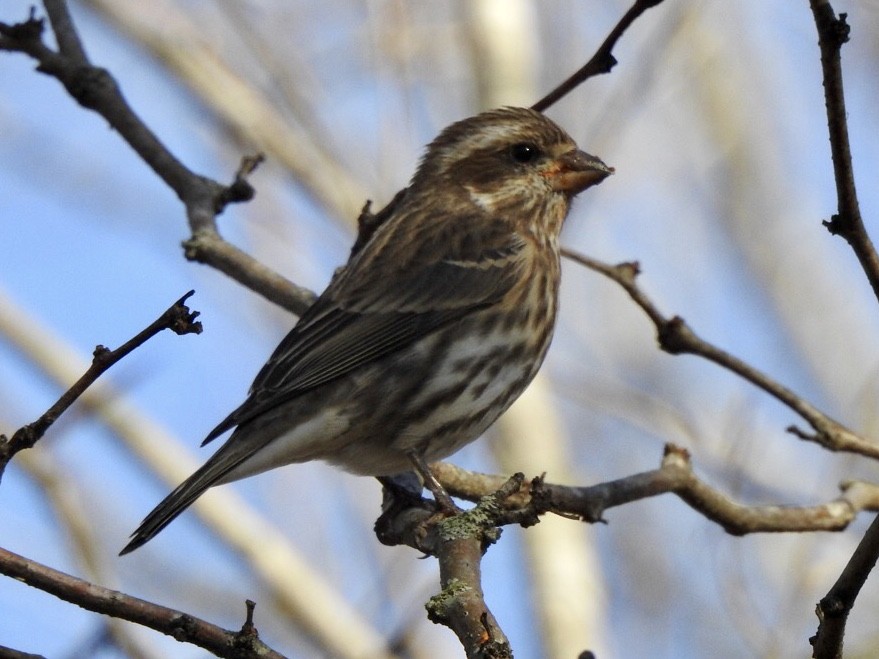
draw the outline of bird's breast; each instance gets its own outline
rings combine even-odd
[[[432,341],[423,345],[425,362],[429,360],[431,375],[405,404],[400,419],[400,433],[394,445],[403,448],[422,448],[428,460],[439,460],[453,453],[482,434],[512,403],[524,390],[536,374],[543,361],[552,338],[557,309],[558,259],[549,258],[543,263],[535,262],[513,289],[497,304],[474,313],[437,333]]]

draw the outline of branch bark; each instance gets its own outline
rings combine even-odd
[[[861,215],[855,184],[844,92],[841,58],[841,48],[849,39],[850,27],[847,22],[847,13],[842,13],[837,16],[828,0],[810,0],[810,6],[818,33],[825,101],[838,206],[837,213],[824,223],[830,233],[841,236],[849,243],[856,255],[878,301],[879,299],[879,255],[868,234]]]
[[[376,523],[376,533],[382,544],[393,545],[404,544],[436,557],[439,563],[441,592],[430,599],[426,606],[429,620],[448,627],[456,634],[469,659],[504,659],[513,657],[508,640],[485,602],[481,574],[481,561],[486,549],[500,538],[501,526],[507,524],[532,525],[538,521],[540,498],[532,495],[524,505],[509,507],[506,500],[521,490],[525,476],[516,474],[500,484],[495,490],[480,497],[475,508],[445,517],[433,500],[428,500],[385,479],[386,489],[385,511]]]
[[[809,640],[813,648],[813,656],[817,659],[840,659],[843,655],[843,641],[847,619],[854,606],[855,601],[879,557],[879,517],[876,517],[870,526],[838,579],[825,597],[821,599],[816,608],[816,614],[820,620],[817,634]]]
[[[130,621],[150,628],[172,637],[179,641],[190,643],[209,651],[217,656],[232,659],[256,658],[283,659],[283,655],[276,652],[260,641],[253,623],[249,605],[248,618],[239,632],[232,632],[190,615],[87,582],[0,548],[0,573],[46,592],[88,610]]]
[[[680,316],[668,318],[661,313],[656,305],[638,285],[636,280],[641,271],[638,262],[629,262],[611,265],[568,249],[562,249],[564,256],[585,267],[604,275],[621,286],[650,319],[656,327],[659,347],[669,354],[690,354],[700,356],[742,377],[786,405],[800,416],[810,425],[814,432],[810,433],[795,426],[788,426],[787,431],[802,439],[814,442],[831,451],[854,453],[879,460],[879,444],[856,433],[817,408],[791,390],[751,365],[699,337]]]
[[[153,171],[170,187],[185,206],[191,237],[183,243],[185,258],[210,265],[228,276],[295,314],[301,314],[314,299],[312,293],[274,272],[221,237],[215,220],[228,204],[250,200],[254,190],[247,184],[243,173],[249,160],[245,159],[233,183],[227,186],[192,171],[176,158],[127,103],[116,80],[110,72],[89,62],[81,45],[77,48],[78,37],[63,0],[53,0],[46,5],[53,29],[62,47],[57,53],[42,42],[43,20],[32,17],[16,25],[0,24],[0,50],[25,53],[38,62],[37,70],[58,79],[79,104],[100,114]]]
[[[663,0],[636,0],[630,8],[611,31],[596,52],[585,65],[541,99],[531,106],[534,110],[543,112],[589,78],[610,72],[617,62],[612,52],[617,42],[625,32],[647,9],[661,4]]]
[[[77,382],[72,385],[38,420],[22,427],[9,438],[0,434],[0,479],[6,466],[15,454],[22,450],[33,447],[55,421],[105,372],[112,366],[155,335],[166,329],[170,329],[179,335],[202,332],[202,324],[194,319],[198,317],[199,312],[191,312],[184,303],[195,291],[189,291],[166,310],[161,316],[131,339],[115,350],[111,350],[99,344],[94,351],[92,364]]]
[[[879,486],[859,481],[849,481],[841,484],[841,495],[832,501],[810,506],[773,505],[749,506],[737,503],[699,478],[693,470],[689,454],[686,449],[667,443],[661,463],[657,469],[586,487],[567,486],[537,481],[540,502],[538,510],[583,520],[592,523],[605,521],[604,512],[611,508],[667,493],[673,493],[692,508],[733,535],[774,532],[840,531],[846,528],[861,510],[879,511]],[[430,467],[447,491],[454,496],[473,501],[495,490],[505,480],[498,476],[472,473],[447,463],[436,463]],[[505,505],[522,509],[530,505],[535,481],[526,483],[505,499]]]

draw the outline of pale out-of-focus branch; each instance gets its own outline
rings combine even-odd
[[[51,447],[44,447],[39,451],[25,451],[16,460],[16,465],[35,481],[67,538],[71,552],[82,566],[88,580],[93,583],[112,585],[116,580],[117,572],[108,560],[99,537],[99,526],[93,516],[93,510],[88,510],[87,501],[79,485],[56,457]],[[144,639],[133,632],[134,628],[113,616],[108,616],[103,620],[113,644],[128,656],[135,658],[152,656]]]
[[[572,525],[559,518],[550,518],[521,536],[523,571],[528,575],[529,603],[534,631],[541,639],[547,657],[575,657],[587,646],[601,656],[607,654],[606,633],[609,626],[603,594],[606,576],[597,549],[597,536],[581,525]],[[540,5],[532,0],[476,0],[465,5],[464,33],[472,53],[472,68],[479,107],[528,104],[536,95],[539,64],[544,45],[539,31],[533,28],[541,20]],[[572,436],[566,430],[561,410],[553,395],[550,375],[543,369],[515,404],[503,414],[493,428],[489,447],[500,473],[515,473],[534,463],[534,446],[540,446],[539,467],[566,483],[576,478],[571,471]]]
[[[522,536],[523,552],[533,593],[531,597],[533,614],[549,656],[576,656],[587,646],[603,657],[607,646],[604,640],[608,623],[604,602],[605,575],[595,536],[580,525],[574,525],[556,517],[550,517]],[[490,445],[501,473],[512,473],[535,463],[555,480],[567,483],[575,482],[576,476],[572,469],[572,443],[585,440],[568,432],[548,377],[545,373],[540,373],[516,402],[498,421],[493,430],[499,435]],[[535,455],[535,447],[539,447],[539,455]]]
[[[311,117],[302,117],[303,107],[293,107],[301,125],[292,123],[278,110],[276,102],[251,82],[244,79],[225,62],[221,49],[203,39],[198,26],[190,21],[184,13],[169,5],[161,12],[156,12],[151,4],[135,4],[113,0],[90,0],[90,4],[128,36],[151,51],[175,74],[181,77],[188,87],[238,138],[262,152],[288,170],[298,185],[332,216],[352,224],[368,194],[363,185],[324,145],[330,142],[327,136],[313,132],[320,123]]]

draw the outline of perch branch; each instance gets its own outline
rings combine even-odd
[[[500,538],[500,525],[516,523],[526,526],[538,522],[540,498],[532,496],[523,506],[510,507],[506,500],[521,490],[525,476],[516,474],[479,498],[475,508],[450,516],[438,512],[434,501],[424,499],[413,491],[403,489],[384,479],[386,495],[393,494],[386,502],[385,511],[376,523],[376,534],[381,542],[388,545],[406,544],[438,558],[440,570],[441,592],[430,599],[426,606],[430,621],[449,627],[460,640],[468,658],[498,659],[512,656],[509,642],[485,603],[481,580],[481,559],[487,548]]]
[[[385,511],[376,523],[376,534],[382,543],[390,545],[405,544],[438,558],[441,572],[442,591],[427,604],[430,618],[453,629],[466,649],[468,657],[505,656],[490,653],[506,648],[501,632],[485,606],[481,591],[479,567],[482,553],[499,537],[500,526],[508,524],[534,525],[546,511],[592,523],[604,521],[603,514],[607,509],[666,493],[673,493],[693,509],[734,535],[770,532],[841,531],[863,510],[879,511],[879,486],[862,482],[843,482],[840,496],[829,502],[812,506],[765,505],[747,506],[735,502],[697,477],[686,449],[667,444],[660,468],[589,487],[574,487],[545,483],[542,477],[526,482],[520,473],[506,480],[498,476],[475,474],[446,463],[433,463],[431,470],[450,494],[479,503],[474,509],[443,519],[433,501],[401,488],[386,500]],[[386,496],[393,485],[385,478]]]
[[[667,444],[660,468],[588,487],[565,486],[538,481],[540,503],[536,509],[538,513],[546,511],[594,523],[602,521],[605,510],[639,500],[672,492],[692,508],[733,535],[773,532],[836,531],[844,530],[861,510],[879,511],[879,486],[857,481],[842,483],[840,496],[829,502],[812,506],[792,506],[782,505],[746,506],[735,502],[700,479],[694,472],[687,451],[672,444]],[[477,500],[497,487],[503,481],[502,477],[471,473],[447,463],[436,463],[430,467],[447,491],[454,496],[468,500]],[[532,489],[536,484],[533,480],[505,499],[505,506],[531,506]]]

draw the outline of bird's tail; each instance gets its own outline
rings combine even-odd
[[[162,500],[147,516],[133,533],[127,545],[121,550],[120,557],[140,547],[155,536],[188,507],[209,488],[221,481],[232,469],[242,462],[246,455],[236,451],[223,451],[229,444],[227,443],[201,467]]]

